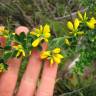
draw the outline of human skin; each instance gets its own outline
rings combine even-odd
[[[40,71],[42,67],[42,60],[40,58],[40,53],[39,51],[34,49],[35,50],[33,50],[28,62],[27,67],[24,73],[18,90],[16,96],[53,96],[53,94],[55,82],[57,71],[58,65],[54,63],[51,67],[49,61],[45,61],[44,64],[43,71],[42,69],[42,74],[39,73],[41,73]],[[13,94],[15,90],[17,80],[20,67],[20,64],[22,60],[22,58],[10,58],[7,63],[9,66],[7,71],[0,76],[0,96],[13,96]],[[42,50],[46,50],[47,46],[46,42],[45,44],[42,44]],[[40,83],[38,87],[36,86],[38,85],[37,82],[39,78],[39,76],[41,76]],[[16,31],[17,34],[21,32],[19,31],[24,29],[22,29]],[[20,27],[23,28],[25,27]],[[24,32],[26,33],[25,30]]]

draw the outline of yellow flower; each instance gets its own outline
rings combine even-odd
[[[81,33],[78,31],[78,28],[80,24],[79,18],[78,20],[77,17],[74,21],[74,25],[70,20],[67,24],[68,28],[72,31],[68,33],[75,35],[73,36],[81,35],[77,33]],[[68,44],[68,40],[66,40],[67,42]]]
[[[0,36],[8,37],[8,33],[9,31],[5,29],[5,27],[4,26],[0,26]]]
[[[74,22],[74,29],[77,30],[80,24],[80,21],[76,18]]]
[[[42,51],[40,55],[41,59],[44,59],[51,55],[50,52],[51,51],[43,51],[43,53]]]
[[[59,48],[55,48],[55,49],[51,51],[54,53],[60,53],[61,49]]]
[[[93,16],[90,20],[90,21],[87,22],[87,26],[91,29],[94,29],[95,27],[96,21],[94,17]]]
[[[32,42],[32,46],[35,47],[37,47],[42,40],[45,40],[43,41],[48,42],[48,38],[51,36],[50,29],[49,25],[46,24],[44,27],[41,25],[40,24],[40,28],[36,28],[31,32],[29,33],[32,35],[34,35],[38,38]]]
[[[61,61],[61,59],[55,56],[53,56],[53,59],[58,65]]]
[[[62,61],[60,60],[64,57],[60,54],[54,54],[53,57],[54,61],[58,64]]]
[[[5,71],[5,68],[3,63],[0,63],[0,73]]]
[[[33,47],[37,47],[41,40],[42,39],[38,38],[37,39],[33,41],[32,45]]]
[[[87,22],[87,26],[91,29],[94,29],[95,27],[95,25],[91,22]]]
[[[93,16],[90,20],[91,23],[92,21],[95,25],[96,21],[96,20]]]
[[[0,26],[0,33],[4,32],[5,28],[4,26]]]
[[[76,18],[74,21],[74,25],[70,20],[67,24],[68,28],[72,31],[73,31],[77,30],[80,24],[80,21]]]
[[[54,59],[52,57],[50,60],[50,64],[51,66],[54,62]]]
[[[66,45],[70,46],[71,45],[68,39],[66,38],[65,37],[64,41]]]
[[[51,65],[55,62],[57,64],[61,63],[61,59],[64,57],[60,54],[61,50],[60,48],[56,48],[51,51],[45,51],[41,52],[40,56],[42,60],[43,59],[49,59],[50,61],[50,65]]]
[[[12,35],[15,35],[17,33],[13,32]]]
[[[18,46],[13,46],[14,50],[15,48],[17,52],[16,57],[20,56],[22,54],[24,56],[25,56],[25,52],[22,45],[16,45]]]
[[[77,14],[81,21],[82,23],[82,21],[86,21],[88,18],[85,11],[84,16],[82,15],[80,11],[78,11]]]
[[[49,25],[46,24],[44,27],[43,32],[45,33],[49,33],[50,32],[50,28]]]
[[[74,29],[73,25],[71,21],[70,20],[67,24],[67,26],[70,30],[74,30]]]

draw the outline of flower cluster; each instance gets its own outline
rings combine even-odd
[[[61,63],[61,59],[63,58],[63,55],[60,54],[61,50],[60,48],[56,48],[50,51],[42,51],[40,55],[41,59],[46,59],[50,60],[50,64],[51,66],[54,62],[58,64]]]
[[[6,63],[8,59],[12,57],[16,57],[18,58],[22,56],[22,57],[27,58],[25,57],[30,56],[31,53],[35,46],[36,49],[36,47],[40,48],[39,46],[43,45],[41,44],[45,42],[46,42],[48,46],[48,42],[51,36],[51,30],[49,25],[47,24],[43,25],[45,26],[40,25],[38,28],[33,28],[32,31],[28,31],[30,30],[28,28],[23,26],[16,28],[15,32],[15,34],[13,30],[12,32],[10,31],[10,33],[9,30],[7,31],[5,27],[1,26],[0,29],[0,35],[3,39],[0,39],[1,41],[0,40],[1,45],[0,46],[2,50],[3,53],[0,59],[2,59],[2,57],[4,61],[6,58]],[[41,59],[47,59],[49,60],[51,65],[54,63],[58,64],[61,63],[61,59],[64,57],[60,54],[61,50],[60,48],[56,48],[53,50],[40,52],[42,53],[41,55]],[[6,69],[3,62],[2,64],[1,62],[0,67],[0,72],[4,72],[5,68]],[[5,34],[6,32],[9,32],[9,33],[6,34],[6,37]],[[3,43],[5,42],[5,46],[2,45],[4,45]],[[7,38],[5,39],[3,38]]]
[[[92,18],[88,20],[88,18],[85,11],[84,16],[82,15],[80,11],[78,11],[77,14],[79,18],[77,18],[74,20],[74,24],[70,21],[68,21],[67,25],[70,31],[71,29],[72,32],[68,32],[72,34],[73,33],[75,35],[73,36],[80,35],[84,34],[85,33],[79,30],[80,24],[85,23],[85,25],[91,29],[95,29],[96,25],[95,27],[96,21],[96,20],[93,16]]]
[[[64,41],[66,45],[70,46],[72,42],[78,42],[78,39],[80,42],[80,38],[84,36],[87,36],[85,35],[89,33],[86,31],[90,30],[94,30],[96,27],[96,19],[94,17],[88,18],[86,13],[85,11],[84,15],[80,13],[82,12],[78,11],[77,13],[78,19],[77,17],[73,20],[75,21],[69,21],[67,22],[67,26],[69,30],[67,37],[69,37],[67,38],[65,38]],[[75,41],[71,41],[73,40],[70,41],[68,38],[76,38]]]
[[[71,21],[70,20],[67,24],[68,28],[73,32],[69,32],[69,33],[74,35],[75,36],[84,34],[84,32],[78,30],[78,28],[80,24],[79,18],[78,20],[77,17],[74,21],[74,23],[73,25]]]
[[[91,29],[94,29],[95,27],[96,21],[94,17],[93,17],[87,22],[87,26]]]
[[[42,40],[45,40],[43,41],[48,42],[48,38],[52,35],[50,33],[50,29],[49,25],[46,24],[44,27],[41,25],[40,24],[40,28],[33,28],[35,29],[31,32],[29,33],[32,35],[36,36],[37,37],[36,40],[33,41],[32,44],[33,47],[37,47]]]
[[[23,47],[21,46],[23,45],[14,45],[16,46],[12,46],[17,52],[16,57],[21,56],[19,55],[25,56],[25,52]]]
[[[80,19],[81,24],[82,23],[85,23],[86,25],[87,26],[91,29],[95,29],[96,20],[93,16],[92,18],[88,20],[88,18],[86,13],[85,11],[84,16],[82,15],[80,11],[78,11],[77,14]]]
[[[77,13],[77,14],[81,22],[85,22],[89,19],[88,18],[85,11],[84,15],[83,16],[79,10]]]

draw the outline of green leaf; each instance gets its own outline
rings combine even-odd
[[[15,39],[19,42],[23,43],[25,39],[25,37],[26,37],[24,32],[23,32],[19,35],[16,34],[15,37]]]
[[[12,58],[12,50],[11,52],[9,51],[10,52],[5,52],[3,56],[4,61],[7,61],[11,56]]]
[[[7,46],[3,49],[6,50],[10,50],[11,48],[11,46]]]
[[[4,64],[5,70],[7,70],[8,66],[7,64]]]
[[[0,58],[0,63],[4,63],[4,59]]]
[[[12,54],[12,57],[15,57],[17,53],[17,51],[15,49]]]

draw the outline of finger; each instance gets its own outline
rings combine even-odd
[[[48,46],[48,43],[45,42],[41,44],[42,48],[42,52],[43,51],[47,50]]]
[[[38,79],[41,67],[41,63],[42,63],[40,58],[39,57],[39,52],[35,50],[32,52],[32,53],[31,57],[30,57],[28,65],[26,70],[23,76],[20,86],[19,90],[17,94],[17,96],[33,96],[34,94],[35,89],[36,87],[37,79]]]
[[[36,96],[53,96],[53,92],[54,88],[55,80],[57,72],[58,65],[56,64],[55,64],[51,66],[49,65],[49,61],[46,61],[44,66],[43,75],[42,73],[41,83],[37,91]]]
[[[0,36],[0,45],[1,47],[5,47],[6,45],[6,38],[2,36]]]
[[[20,26],[16,28],[15,31],[17,35],[20,35],[21,32],[23,32],[27,35],[29,31],[30,30],[26,27],[24,26]]]
[[[0,80],[0,96],[13,96],[14,89],[16,84],[17,79],[19,70],[21,60],[16,58],[11,58],[13,59],[8,60],[8,64],[9,66],[7,71],[1,75]]]

